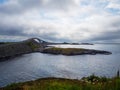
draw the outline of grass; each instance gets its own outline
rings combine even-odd
[[[76,54],[87,50],[82,48],[77,49],[79,48],[63,48],[51,47],[53,48],[48,48],[43,51],[44,52],[50,53],[53,54],[57,54],[70,55],[76,53]]]
[[[0,45],[7,44],[11,44],[16,42],[0,42]]]
[[[36,49],[40,47],[40,45],[38,46],[39,45],[32,43],[34,42],[28,42],[27,45],[30,46],[33,51]]]
[[[12,84],[0,89],[1,90],[120,90],[120,78],[117,76],[113,78],[100,77],[96,76],[94,74],[88,77],[85,77],[80,80],[75,79],[71,79],[55,78],[47,78],[39,79],[34,81],[30,81],[22,83]]]
[[[49,49],[57,51],[58,50],[63,52],[67,52],[76,51],[83,51],[87,49],[79,48],[63,48],[53,47],[51,48],[47,48]]]
[[[99,50],[88,49],[80,48],[61,48],[57,47],[53,47],[51,48],[46,48],[41,52],[44,53],[54,54],[59,55],[57,54],[66,55],[83,55],[87,54],[94,55],[99,54],[103,54],[107,55],[112,54],[111,52]]]

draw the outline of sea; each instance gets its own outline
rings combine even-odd
[[[41,78],[55,77],[62,78],[77,79],[81,79],[82,77],[86,77],[92,74],[94,74],[98,76],[114,77],[116,74],[119,69],[120,71],[120,44],[103,44],[85,45],[70,45],[61,44],[57,45],[50,45],[52,46],[64,48],[84,48],[89,49],[104,50],[112,52],[112,54],[108,55],[96,54],[98,55],[84,55],[68,56],[60,55],[44,54],[37,52],[39,53],[34,53],[22,55],[12,59],[6,60],[0,62],[0,87],[2,87],[8,85],[12,83],[24,82],[26,81],[35,80]]]

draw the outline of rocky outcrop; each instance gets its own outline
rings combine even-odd
[[[40,51],[44,48],[45,45],[44,45],[43,41],[37,38],[31,38],[33,39],[29,39],[24,41],[12,43],[0,45],[0,60],[3,59],[14,57],[18,55],[20,55],[33,52]]]
[[[57,54],[65,55],[78,55],[91,54],[89,55],[103,54],[107,55],[111,54],[111,52],[98,50],[89,49],[77,48],[59,48],[54,47],[50,48],[47,48],[42,51],[42,53],[55,54],[59,55]]]

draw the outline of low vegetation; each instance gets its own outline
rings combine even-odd
[[[12,44],[16,42],[0,42],[0,45],[7,44]]]
[[[30,46],[33,51],[36,49],[40,48],[40,45],[36,44],[35,44],[32,42],[28,42],[27,45]]]
[[[50,48],[46,48],[41,52],[44,53],[55,54],[59,55],[57,54],[68,55],[81,55],[88,54],[92,55],[99,54],[107,54],[105,55],[113,54],[111,52],[98,50],[89,49],[79,48],[64,48],[52,47],[48,47]]]
[[[74,54],[75,52],[76,54],[84,51],[87,49],[77,48],[61,48],[54,47],[50,48],[44,49],[43,53],[57,54],[70,55]]]
[[[75,79],[71,79],[55,78],[45,78],[33,81],[30,81],[22,83],[12,84],[0,89],[1,90],[120,90],[120,79],[118,75],[119,75],[117,72],[117,76],[113,78],[99,77],[94,75],[94,74],[88,77],[85,77],[80,80]]]

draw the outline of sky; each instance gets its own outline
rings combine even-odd
[[[102,42],[119,43],[120,41],[120,0],[0,0],[0,40],[23,40],[28,38],[37,37],[44,40],[55,42]]]

